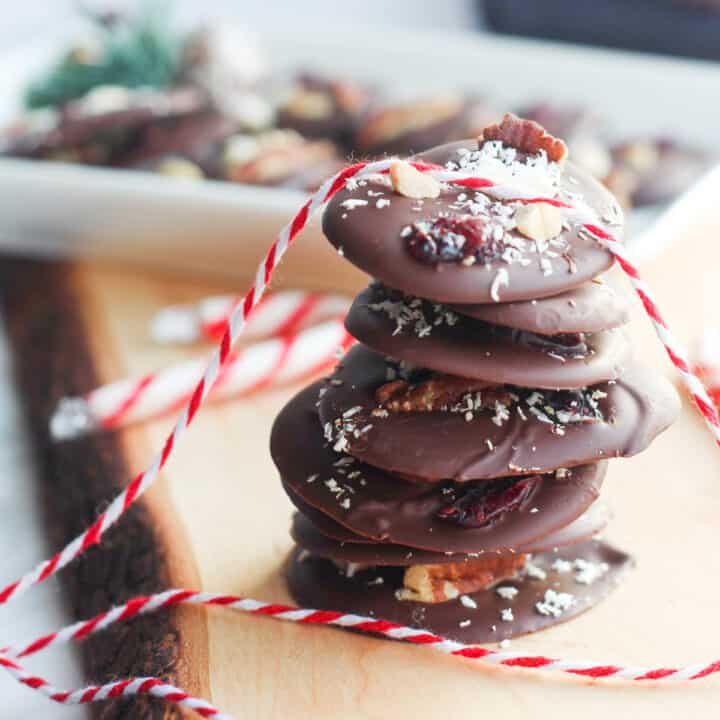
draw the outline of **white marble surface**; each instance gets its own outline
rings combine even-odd
[[[0,325],[0,582],[3,586],[45,558],[51,551],[44,539],[33,473],[32,456],[24,435],[17,395],[12,382],[11,363],[4,337],[4,331]],[[58,582],[53,579],[31,590],[27,595],[0,608],[0,645],[23,645],[52,630],[67,624],[69,619],[64,611]],[[74,720],[87,717],[86,709],[67,708],[52,704],[39,694],[20,685],[0,670],[0,720],[15,720],[33,718]],[[50,650],[26,661],[26,668],[61,687],[74,688],[84,685],[75,648],[63,647]]]

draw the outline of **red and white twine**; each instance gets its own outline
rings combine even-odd
[[[620,678],[631,681],[696,680],[720,671],[720,661],[679,668],[643,668],[575,661],[463,645],[420,629],[409,628],[377,619],[336,612],[301,609],[246,599],[177,590],[146,598],[140,598],[83,623],[78,623],[37,641],[21,651],[0,650],[0,665],[17,680],[60,703],[73,704],[120,696],[152,694],[194,711],[204,717],[227,718],[209,704],[155,678],[132,678],[78,691],[57,690],[44,680],[28,674],[16,660],[57,643],[80,639],[113,623],[180,602],[225,606],[251,613],[305,624],[336,625],[427,646],[444,653],[509,667],[558,671],[591,678]],[[260,300],[285,252],[313,215],[351,179],[387,172],[393,158],[371,163],[358,163],[346,168],[327,181],[306,202],[274,242],[258,268],[253,285],[232,312],[223,336],[206,369],[161,449],[154,457],[149,467],[138,475],[85,532],[76,538],[54,556],[6,587],[0,594],[0,604],[21,596],[31,587],[47,579],[99,541],[103,535],[151,485],[171,455],[173,449],[209,394],[245,325],[247,316]],[[720,419],[705,389],[690,365],[686,354],[670,332],[649,289],[619,243],[586,206],[571,206],[552,199],[535,197],[464,172],[453,172],[427,164],[414,164],[417,168],[443,181],[469,188],[482,189],[490,195],[527,202],[548,202],[563,207],[616,258],[638,294],[658,336],[716,440],[720,444]]]
[[[248,342],[290,335],[318,323],[332,318],[344,316],[349,308],[350,303],[347,297],[335,294],[310,292],[302,290],[278,291],[266,296],[257,304],[248,318],[242,340]],[[150,327],[150,336],[156,342],[163,344],[188,344],[203,340],[217,341],[221,339],[232,311],[242,299],[235,296],[224,295],[209,297],[192,304],[170,306],[159,311],[152,320]]]
[[[230,716],[223,714],[207,702],[157,678],[129,678],[73,690],[58,689],[43,678],[25,671],[19,660],[60,644],[83,640],[117,623],[181,604],[200,605],[224,608],[305,625],[334,626],[380,636],[428,648],[441,653],[496,666],[558,672],[582,678],[597,680],[621,680],[635,682],[674,682],[698,680],[720,672],[720,661],[680,667],[633,667],[579,660],[560,659],[542,655],[528,655],[517,651],[498,650],[464,644],[426,631],[371,617],[339,612],[301,608],[235,596],[179,589],[132,599],[123,605],[39,638],[21,650],[6,649],[0,652],[0,666],[19,682],[41,693],[54,702],[66,705],[86,704],[119,697],[150,695],[192,710],[201,716],[218,720],[230,720]]]
[[[68,397],[61,400],[50,421],[51,436],[56,440],[65,440],[99,429],[113,429],[150,418],[156,418],[178,410],[190,398],[205,367],[204,358],[198,358],[164,368],[137,378],[124,379],[96,388],[83,397]],[[213,400],[242,397],[271,386],[303,381],[329,369],[336,363],[338,349],[346,349],[355,341],[345,330],[342,318],[337,318],[291,334],[285,334],[232,351],[228,356],[215,382],[213,390]]]

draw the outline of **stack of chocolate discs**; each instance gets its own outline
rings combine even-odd
[[[630,456],[645,449],[675,418],[680,404],[671,383],[634,363],[627,333],[628,299],[603,279],[614,258],[565,210],[568,205],[590,208],[614,235],[620,236],[621,214],[608,191],[566,160],[566,146],[534,123],[507,115],[476,140],[438,147],[415,158],[493,182],[481,190],[442,183],[399,160],[388,174],[350,183],[332,200],[324,216],[324,233],[344,257],[375,279],[355,300],[345,324],[358,342],[329,377],[303,390],[281,411],[272,431],[271,450],[286,492],[298,509],[291,531],[297,547],[288,561],[289,591],[298,604],[373,616],[425,629],[466,643],[502,640],[570,619],[605,598],[631,563],[628,555],[597,538],[609,519],[599,497],[609,458]]]

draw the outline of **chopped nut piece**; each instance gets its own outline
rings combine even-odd
[[[455,563],[420,565],[411,566],[406,569],[404,577],[404,587],[397,592],[397,599],[431,603],[442,602],[489,588],[500,582],[515,577],[525,564],[525,555],[494,555]]]
[[[389,171],[393,189],[397,193],[406,197],[416,199],[421,199],[428,198],[433,199],[438,197],[440,193],[440,185],[434,178],[421,172],[408,163],[403,161],[397,161],[391,165]]]
[[[563,141],[552,136],[539,124],[533,121],[519,118],[511,113],[506,113],[500,123],[493,123],[485,128],[479,140],[481,144],[488,141],[499,141],[522,152],[532,155],[544,150],[549,160],[553,162],[561,163],[566,159],[568,152],[567,147]]]
[[[420,384],[412,385],[403,380],[396,380],[381,386],[375,393],[376,400],[380,406],[392,412],[426,412],[439,411],[468,394],[482,391],[481,396],[482,407],[495,407],[496,402],[501,401],[510,402],[509,394],[500,386],[484,381],[445,375],[441,375]],[[480,406],[473,408],[479,410]]]
[[[516,215],[517,230],[530,239],[538,241],[548,241],[558,236],[562,231],[562,216],[559,208],[547,203],[538,202],[519,206]]]

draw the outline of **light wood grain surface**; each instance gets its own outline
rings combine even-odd
[[[470,661],[441,657],[428,650],[327,629],[303,627],[224,611],[188,610],[181,649],[187,686],[208,696],[222,709],[243,718],[273,719],[479,717],[488,713],[504,719],[538,717],[595,719],[608,716],[646,718],[707,717],[720,701],[720,678],[656,690],[651,684],[630,688],[526,672],[486,668]],[[578,659],[665,666],[720,658],[720,622],[716,610],[720,585],[720,554],[714,551],[720,532],[720,455],[695,412],[685,403],[680,420],[640,457],[612,462],[603,494],[615,512],[607,537],[636,556],[638,567],[611,598],[572,623],[512,642],[515,649]],[[265,392],[250,399],[206,408],[186,435],[149,498],[157,521],[167,532],[172,571],[178,585],[190,583],[207,590],[242,594],[264,600],[289,601],[280,569],[291,543],[287,533],[292,508],[282,491],[267,449],[270,424],[291,390]],[[190,300],[225,288],[160,278],[90,264],[77,269],[85,290],[103,372],[107,380],[148,370],[178,359],[181,353],[149,344],[146,325],[152,311],[168,303]],[[643,269],[672,328],[685,344],[695,341],[705,323],[720,322],[720,246],[709,228],[720,227],[714,210]],[[124,435],[135,469],[140,470],[163,441],[170,419],[132,429]],[[639,307],[630,329],[638,357],[649,366],[671,375],[671,369]],[[284,284],[303,286],[303,273],[283,273]],[[354,291],[359,285],[357,276],[332,283]],[[310,264],[336,262],[324,254],[311,255],[304,260]],[[326,265],[330,279],[337,266]]]

